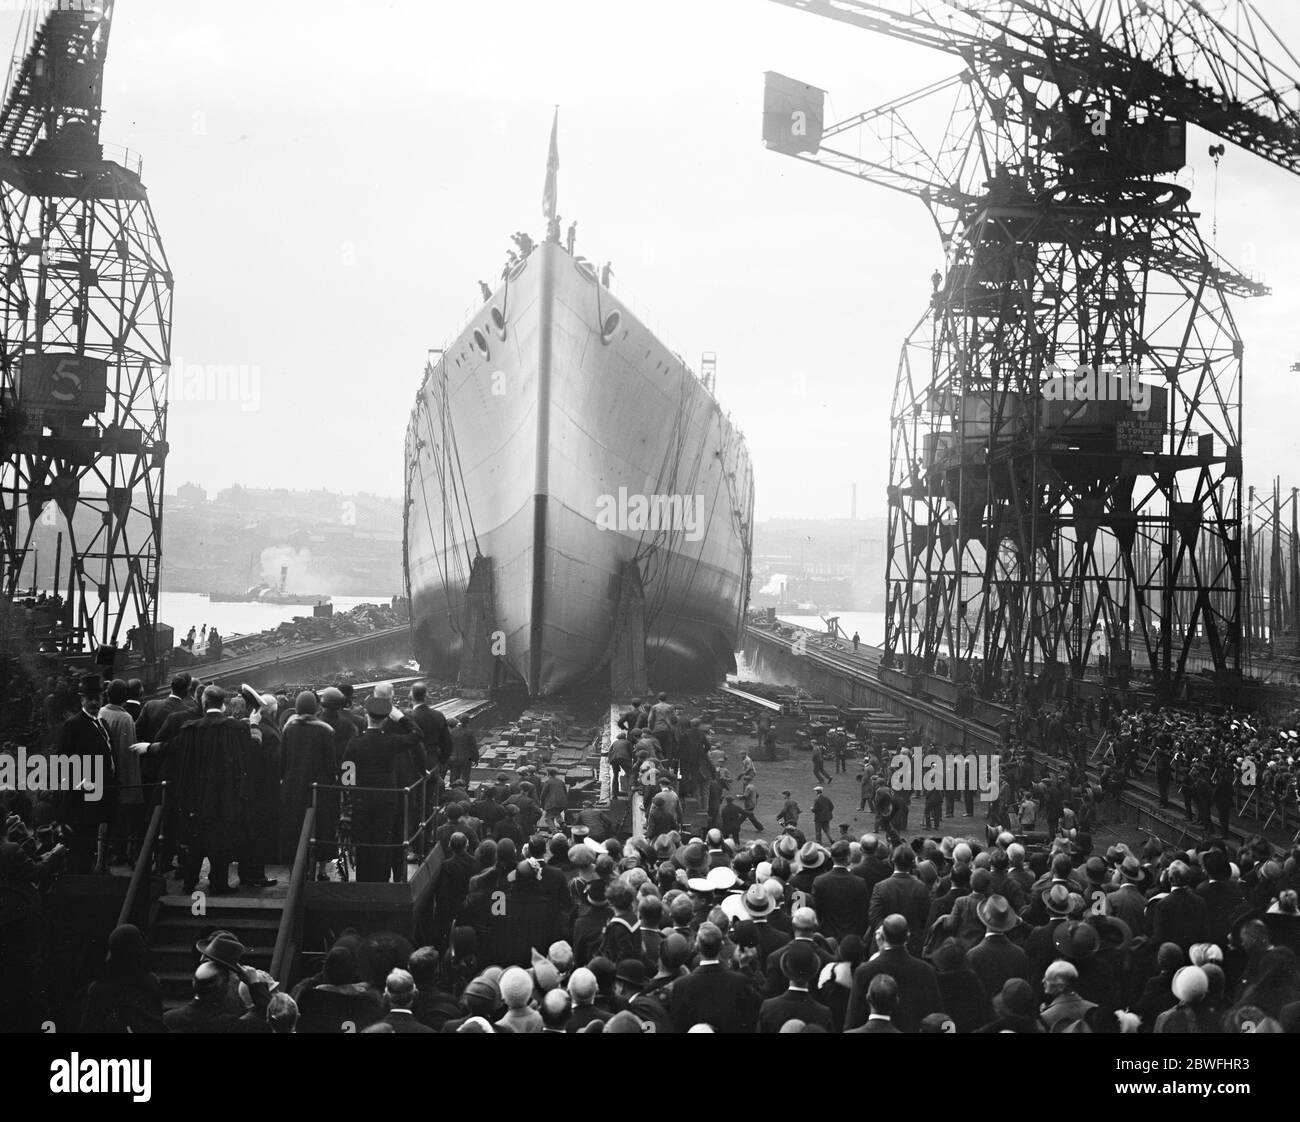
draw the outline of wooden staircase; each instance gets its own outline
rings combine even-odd
[[[162,984],[165,1006],[170,1009],[185,1003],[192,995],[192,978],[200,959],[195,943],[218,930],[231,931],[247,949],[242,959],[244,965],[269,971],[277,934],[286,903],[285,893],[276,894],[243,892],[229,896],[205,896],[203,914],[194,915],[191,896],[169,893],[159,898],[159,909],[151,934],[149,950],[150,965]]]

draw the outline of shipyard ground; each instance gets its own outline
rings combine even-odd
[[[801,808],[800,829],[811,839],[814,833],[811,809],[815,786],[821,785],[835,806],[833,837],[840,837],[840,824],[848,824],[847,836],[855,839],[875,828],[875,816],[871,808],[859,810],[860,795],[855,776],[860,773],[860,759],[850,758],[847,771],[837,774],[833,760],[826,765],[833,782],[823,783],[813,775],[810,753],[784,745],[778,746],[778,760],[766,760],[754,746],[754,736],[715,734],[711,740],[726,752],[728,768],[734,776],[739,770],[742,753],[747,748],[754,763],[759,798],[755,814],[767,829],[761,831],[746,822],[741,829],[741,842],[762,838],[771,839],[782,832],[775,818],[784,801],[782,791],[789,790]],[[923,803],[913,800],[906,835],[972,836],[983,842],[985,829],[985,805],[976,801],[974,817],[965,817],[963,803],[957,802],[954,816],[942,818],[939,830],[923,828]],[[1103,821],[1093,832],[1094,848],[1103,852],[1112,844],[1140,845],[1149,835],[1128,822],[1107,822]]]

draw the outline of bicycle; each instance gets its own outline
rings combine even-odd
[[[350,869],[355,871],[356,859],[352,836],[352,817],[350,805],[341,806],[336,835],[337,853],[334,862],[341,883],[350,882]]]

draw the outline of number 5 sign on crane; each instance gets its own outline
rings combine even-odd
[[[62,402],[72,402],[79,400],[83,379],[80,370],[80,359],[76,356],[62,356],[58,360],[53,372],[50,393],[51,400]],[[70,388],[63,387],[70,382]]]

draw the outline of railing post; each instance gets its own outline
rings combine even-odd
[[[155,807],[138,855],[117,921],[117,926],[121,926],[130,922],[140,890],[148,873],[148,868],[152,860],[154,846],[160,832],[163,810],[161,806]]]
[[[420,801],[420,826],[419,837],[420,843],[418,851],[422,859],[427,857],[428,851],[427,824],[427,798],[429,783],[427,772],[421,784]]]
[[[166,831],[166,825],[168,814],[168,802],[170,781],[166,780],[162,780],[160,784],[160,796],[159,807],[162,812],[162,819],[160,824],[159,843],[163,843],[169,840]]]
[[[285,905],[278,930],[269,973],[283,986],[288,984],[293,957],[289,952],[292,938],[301,904],[307,871],[311,864],[311,840],[314,833],[316,812],[314,804],[305,817],[300,834],[292,868]]]
[[[401,813],[402,829],[402,839],[400,859],[404,867],[406,859],[406,832],[409,828],[410,818],[410,802],[411,786],[402,788],[402,809]],[[416,838],[411,838],[413,845]]]

